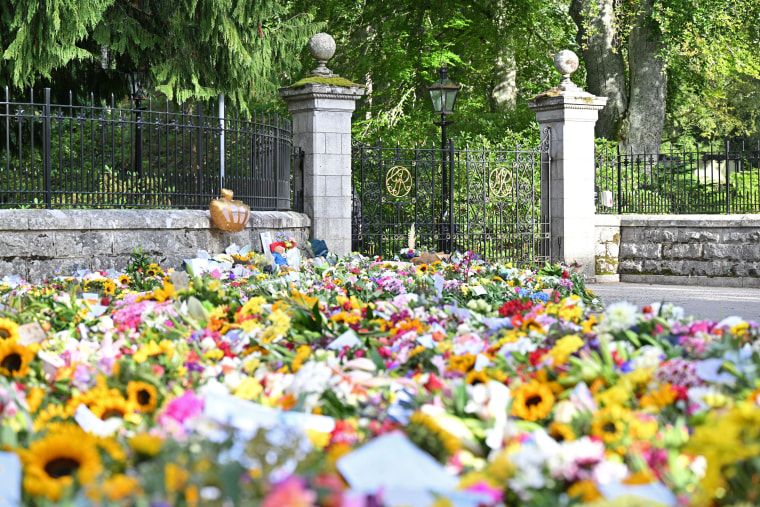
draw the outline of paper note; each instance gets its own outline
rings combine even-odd
[[[350,348],[357,346],[361,346],[362,343],[357,336],[353,330],[349,329],[337,338],[330,343],[327,347],[329,349],[340,350],[347,346]]]
[[[457,479],[451,475],[433,458],[410,442],[403,434],[397,432],[378,437],[362,447],[344,456],[337,461],[337,468],[353,490],[372,493],[381,489],[404,489],[412,491],[425,491],[430,490],[440,492],[452,491],[457,485]]]
[[[229,425],[239,430],[253,431],[261,427],[269,427],[281,424],[328,433],[334,429],[335,425],[334,419],[330,417],[299,412],[281,410],[268,407],[230,395],[221,393],[213,393],[205,397],[204,414],[208,417],[220,423]]]
[[[0,507],[16,507],[21,506],[21,467],[19,458],[17,454],[8,452],[0,452]]]
[[[472,293],[479,296],[488,294],[487,293],[486,291],[482,286],[478,285],[472,285],[474,286],[470,286],[470,291],[471,289]]]
[[[48,337],[38,322],[32,322],[30,323],[19,326],[18,330],[19,336],[19,343],[25,346],[34,343],[41,343]]]

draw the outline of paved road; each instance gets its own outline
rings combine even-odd
[[[605,304],[624,300],[636,305],[640,308],[653,302],[670,302],[685,309],[685,314],[704,319],[719,320],[728,316],[736,315],[748,320],[760,321],[760,289],[748,288],[732,288],[666,285],[658,285],[639,283],[607,283],[603,284],[590,284],[586,286],[600,295]]]

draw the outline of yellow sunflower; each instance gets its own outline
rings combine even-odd
[[[29,364],[36,356],[39,346],[37,345],[24,346],[14,340],[4,340],[0,342],[0,374],[16,378],[22,378],[29,372]]]
[[[0,318],[0,340],[17,340],[19,337],[18,331],[19,325],[15,322],[9,319],[4,318]]]
[[[555,421],[551,423],[548,429],[548,434],[558,442],[568,441],[567,442],[576,440],[576,436],[575,433],[570,425]]]
[[[158,402],[158,395],[156,387],[149,383],[137,381],[130,381],[127,386],[127,395],[128,401],[138,408],[139,411],[145,413],[149,413],[155,410]]]
[[[131,282],[131,278],[126,274],[122,274],[118,279],[118,283],[121,285],[129,285]]]
[[[616,450],[618,446],[623,446],[629,441],[631,436],[630,431],[637,421],[631,411],[619,405],[612,405],[599,410],[593,414],[591,425],[590,433],[602,439],[605,444]]]
[[[91,436],[76,426],[66,425],[65,427],[32,443],[27,450],[18,451],[24,466],[23,488],[31,497],[44,497],[54,502],[60,500],[64,490],[72,485],[75,479],[81,484],[86,486],[94,483],[101,471],[102,467],[97,448]]]
[[[138,423],[140,419],[135,413],[137,406],[124,398],[120,395],[116,396],[110,396],[96,401],[89,407],[93,414],[104,421],[110,418],[118,418],[130,422]]]
[[[422,264],[417,267],[416,272],[418,276],[426,274],[428,272],[429,266],[426,264]]]
[[[115,293],[116,285],[114,281],[110,279],[103,280],[102,289],[104,293],[104,294],[109,295],[109,296],[114,294]]]
[[[512,391],[513,399],[511,414],[528,421],[536,421],[544,418],[550,413],[555,401],[554,395],[549,385],[536,381],[532,381],[521,385]]]

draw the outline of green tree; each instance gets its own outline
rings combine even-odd
[[[666,127],[669,139],[691,132],[704,135],[747,133],[756,130],[757,79],[760,74],[756,56],[760,26],[759,7],[757,0],[638,0],[627,2],[611,0],[571,0],[569,13],[578,27],[577,38],[585,65],[588,88],[591,93],[608,97],[608,104],[601,113],[596,129],[597,136],[619,141],[623,149],[639,153],[657,153]]]
[[[0,42],[5,64],[0,70],[0,84],[24,87],[46,82],[71,81],[87,77],[91,86],[104,76],[111,87],[119,85],[125,91],[125,74],[144,69],[153,88],[169,97],[182,101],[189,99],[206,100],[224,92],[234,104],[246,106],[262,96],[270,96],[282,80],[299,69],[298,55],[310,36],[322,27],[308,14],[296,14],[288,0],[203,0],[0,0]]]
[[[334,72],[370,87],[368,97],[360,102],[354,118],[354,134],[364,140],[383,138],[390,142],[436,141],[439,137],[426,87],[438,78],[437,69],[442,64],[449,66],[449,77],[463,86],[449,134],[460,145],[479,136],[501,141],[512,131],[535,130],[534,116],[527,108],[524,99],[550,87],[558,78],[551,65],[552,55],[572,41],[573,25],[563,11],[563,1],[486,0],[477,2],[462,0],[401,0],[394,2],[376,2],[348,0],[325,0],[312,9],[316,20],[330,20],[325,30],[335,37],[338,48],[335,57],[327,64]],[[296,10],[307,9],[311,3],[302,0]]]

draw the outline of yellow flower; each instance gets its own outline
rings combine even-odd
[[[10,377],[17,378],[23,378],[28,372],[30,363],[36,356],[40,346],[36,344],[31,344],[27,346],[22,345],[16,341],[7,339],[0,342],[0,374]]]
[[[189,473],[178,465],[173,463],[166,464],[164,469],[165,473],[165,488],[168,493],[175,493],[184,490],[186,486],[189,477]]]
[[[131,448],[136,452],[144,456],[151,457],[156,456],[160,451],[164,441],[160,437],[144,433],[140,433],[128,439],[128,442]]]
[[[19,339],[18,329],[19,325],[15,322],[9,319],[4,318],[0,318],[0,340],[9,340],[14,341]]]
[[[31,413],[35,413],[38,409],[43,399],[45,394],[45,390],[39,387],[33,387],[27,395],[27,405]]]
[[[153,290],[153,298],[158,302],[163,302],[169,299],[172,299],[176,297],[177,293],[172,283],[165,281],[162,288],[157,288]]]
[[[602,497],[595,485],[593,480],[588,479],[586,480],[578,481],[572,484],[567,490],[567,494],[572,498],[580,499],[584,503],[592,502]]]
[[[554,404],[555,399],[550,387],[547,384],[535,381],[532,381],[521,385],[512,391],[513,399],[511,414],[528,421],[537,421],[549,415]]]
[[[270,314],[268,318],[272,323],[272,325],[266,328],[262,336],[261,341],[264,343],[269,343],[279,337],[285,336],[290,328],[290,319],[284,311],[278,309]]]
[[[654,389],[647,394],[641,397],[639,403],[642,408],[650,409],[655,412],[660,412],[662,408],[670,405],[676,400],[676,394],[670,383],[665,383]]]
[[[156,387],[149,383],[138,381],[130,381],[127,386],[127,395],[128,399],[140,412],[149,413],[156,409],[158,401],[158,395]]]
[[[262,313],[262,306],[267,302],[264,298],[260,296],[256,296],[248,300],[239,310],[239,315],[247,317]]]
[[[553,365],[556,366],[561,365],[567,362],[570,355],[583,347],[584,343],[582,339],[576,335],[569,335],[560,338],[552,349],[547,355],[553,359]]]
[[[104,421],[110,418],[118,418],[129,422],[138,423],[141,418],[136,414],[137,406],[125,399],[120,394],[117,396],[110,396],[96,401],[89,407],[93,414]]]
[[[311,347],[307,345],[303,345],[298,347],[295,358],[293,360],[291,367],[292,372],[297,372],[301,367],[304,361],[308,358],[311,353]]]
[[[248,400],[253,400],[259,396],[263,390],[261,383],[254,377],[248,377],[245,378],[235,390],[234,395],[237,397]]]
[[[138,496],[142,494],[142,490],[139,485],[139,482],[136,478],[127,476],[123,474],[117,474],[112,477],[105,479],[99,487],[99,493],[110,501],[114,502]],[[100,497],[96,495],[96,500]]]
[[[28,449],[19,451],[24,469],[23,488],[32,497],[44,497],[53,502],[60,500],[64,490],[73,484],[75,479],[81,484],[86,486],[94,483],[102,468],[100,457],[94,439],[77,426],[66,425],[38,440],[31,443]]]
[[[570,425],[555,421],[551,423],[548,429],[548,434],[558,442],[567,441],[573,441],[577,439],[575,433]]]
[[[122,274],[118,279],[119,284],[122,285],[129,285],[131,284],[131,280],[129,276],[126,274]]]

